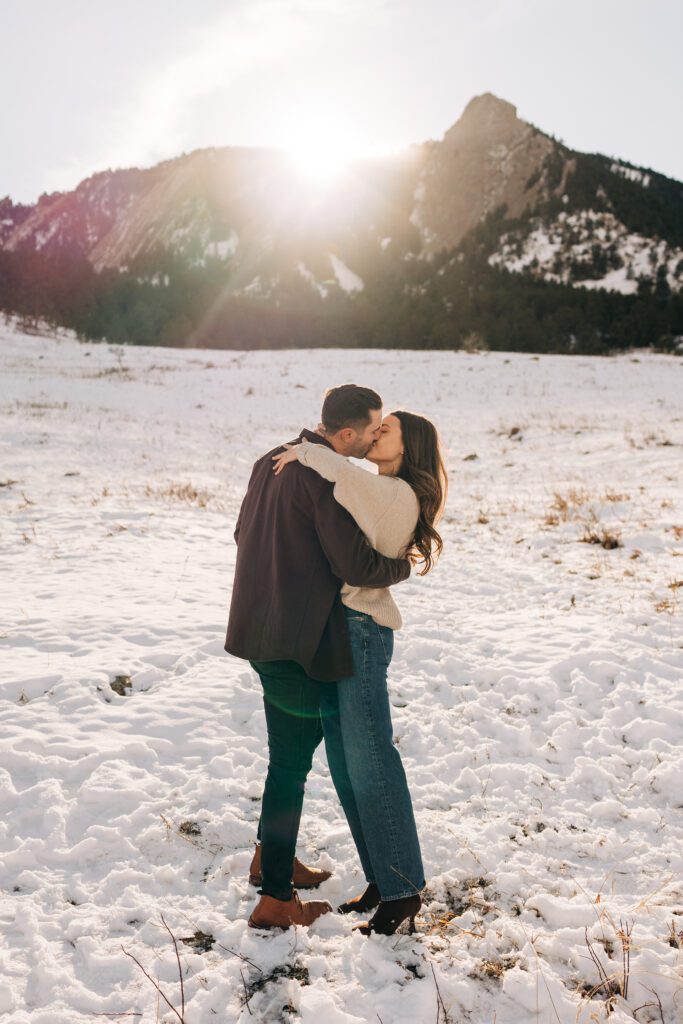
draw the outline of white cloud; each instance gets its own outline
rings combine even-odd
[[[192,34],[185,49],[151,74],[140,74],[138,91],[128,95],[120,108],[102,117],[102,130],[90,152],[53,168],[46,174],[44,186],[47,190],[72,188],[76,177],[82,178],[95,171],[107,168],[149,164],[175,155],[183,149],[184,138],[181,123],[195,102],[227,87],[238,79],[274,61],[293,56],[312,44],[316,27],[305,15],[307,11],[316,11],[325,0],[302,0],[298,3],[288,3],[283,0],[248,1],[215,21]]]

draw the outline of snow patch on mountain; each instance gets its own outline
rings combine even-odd
[[[639,183],[645,188],[649,187],[651,179],[651,175],[636,168],[633,168],[617,162],[613,162],[610,167],[610,171],[634,182]]]
[[[317,290],[321,297],[326,297],[328,289],[316,279],[312,272],[306,267],[304,263],[299,262],[296,266],[297,271]]]
[[[666,282],[671,291],[680,291],[683,286],[683,249],[672,246],[663,240],[650,238],[631,231],[610,212],[588,210],[571,213],[561,212],[550,225],[537,218],[531,220],[532,230],[523,238],[518,231],[502,234],[499,249],[489,256],[489,264],[517,273],[526,272],[545,280],[593,289],[599,288],[624,294],[636,294],[641,280],[655,281],[658,277]]]
[[[348,293],[363,290],[364,286],[363,280],[357,275],[336,255],[330,253],[329,256],[336,279],[341,289]]]
[[[260,275],[256,275],[243,289],[236,290],[234,294],[265,295],[267,292],[267,287],[264,283]]]
[[[41,250],[56,233],[59,229],[60,223],[59,219],[56,219],[49,224],[45,230],[38,230],[35,235],[35,250]]]
[[[239,236],[233,227],[228,238],[209,242],[205,249],[206,255],[222,259],[226,259],[234,255],[239,245]]]

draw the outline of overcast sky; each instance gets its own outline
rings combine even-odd
[[[683,7],[679,0],[399,0],[49,0],[0,0],[2,56],[0,63],[0,197],[9,194],[14,201],[34,202],[42,191],[70,189],[96,170],[154,163],[199,147],[233,145],[281,146],[333,141],[351,155],[399,149],[414,142],[441,138],[473,96],[489,91],[516,105],[519,116],[581,151],[606,153],[683,180],[683,77],[680,71]]]

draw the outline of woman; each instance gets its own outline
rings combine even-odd
[[[356,674],[327,689],[321,701],[321,715],[331,774],[351,830],[368,884],[363,893],[338,907],[341,913],[377,911],[368,923],[357,927],[365,933],[393,934],[407,918],[414,929],[414,918],[421,905],[420,892],[425,882],[412,804],[400,755],[394,744],[386,673],[393,653],[394,630],[402,626],[400,613],[388,589],[362,588],[343,585],[341,591]],[[334,498],[350,512],[374,548],[390,558],[405,554],[414,563],[423,563],[422,576],[429,572],[442,549],[442,541],[435,528],[446,498],[447,480],[436,429],[428,419],[400,410],[384,418],[381,433],[366,457],[379,468],[375,476],[324,445],[303,442],[273,457],[275,474],[295,459],[335,483]]]

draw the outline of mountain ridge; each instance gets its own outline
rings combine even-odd
[[[98,171],[69,191],[43,194],[33,206],[0,199],[0,256],[20,277],[28,263],[86,262],[102,280],[110,276],[164,288],[172,270],[219,284],[224,301],[256,302],[265,320],[292,306],[324,321],[351,302],[358,317],[369,300],[378,303],[390,287],[401,301],[439,292],[436,318],[454,311],[466,268],[461,266],[453,294],[444,292],[454,264],[476,265],[481,279],[494,284],[493,273],[523,282],[632,297],[651,295],[663,299],[683,292],[683,184],[654,171],[604,154],[581,154],[518,116],[515,105],[487,91],[472,98],[442,138],[414,144],[394,157],[354,162],[347,178],[326,191],[317,191],[296,175],[284,152],[266,147],[205,147],[163,161],[153,167]],[[7,309],[13,296],[0,288],[0,300]]]

